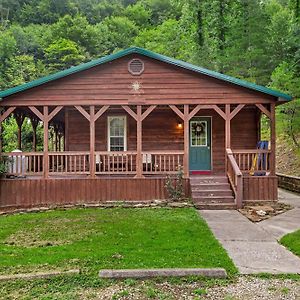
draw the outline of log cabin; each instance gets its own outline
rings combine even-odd
[[[198,208],[238,208],[248,201],[277,200],[277,179],[275,173],[275,107],[292,99],[289,95],[140,48],[133,47],[0,92],[1,123],[13,113],[19,127],[19,150],[22,150],[21,137],[22,122],[26,116],[31,120],[33,132],[32,152],[19,152],[3,153],[1,144],[1,159],[7,162],[7,177],[0,180],[0,205],[1,209],[38,206],[56,206],[69,204],[94,203],[109,201],[143,201],[169,198],[165,186],[167,176],[176,175],[182,168],[184,176],[184,190],[187,197],[191,197]],[[270,137],[267,147],[257,148],[260,137],[260,126],[262,113],[269,119]],[[43,151],[36,151],[36,129],[39,123],[43,123]]]

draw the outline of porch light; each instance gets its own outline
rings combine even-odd
[[[183,127],[183,123],[182,122],[178,122],[177,124],[177,128],[180,129],[184,128]]]

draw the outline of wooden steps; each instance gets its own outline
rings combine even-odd
[[[195,207],[199,209],[236,209],[236,206],[234,196],[227,178],[226,176],[190,176],[191,191],[192,197]]]

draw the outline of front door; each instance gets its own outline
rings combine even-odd
[[[190,127],[189,134],[190,138],[189,143],[189,163],[190,171],[198,171],[211,170],[211,117],[195,117],[190,120]]]

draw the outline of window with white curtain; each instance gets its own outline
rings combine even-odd
[[[126,116],[109,116],[108,119],[108,150],[111,151],[125,151],[127,150],[126,139]]]

